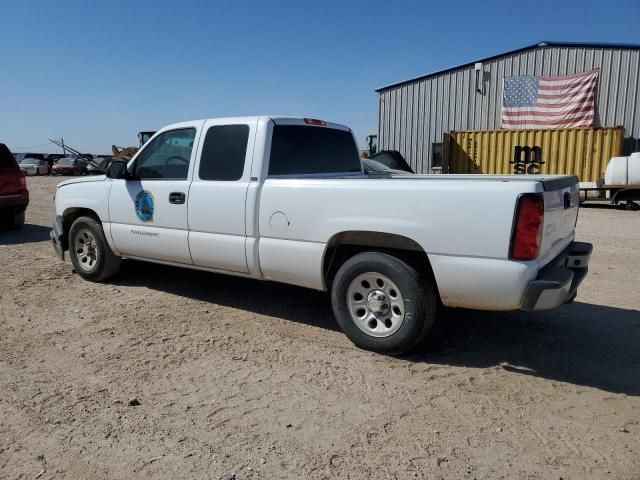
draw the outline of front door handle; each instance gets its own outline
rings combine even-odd
[[[181,192],[171,192],[169,195],[169,202],[173,204],[184,204],[185,202],[185,197],[186,199],[185,193]]]

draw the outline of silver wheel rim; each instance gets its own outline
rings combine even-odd
[[[395,333],[401,326],[405,317],[405,303],[401,292],[397,285],[386,276],[375,272],[368,272],[356,276],[351,282],[347,290],[347,304],[349,312],[354,323],[362,332],[374,337],[386,337]]]
[[[95,269],[99,255],[95,238],[91,231],[83,228],[77,232],[74,242],[74,251],[80,268],[85,272],[89,272]]]

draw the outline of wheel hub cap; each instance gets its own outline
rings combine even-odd
[[[383,291],[379,290],[374,290],[368,294],[367,305],[370,311],[375,315],[384,315],[388,313],[390,309],[389,302],[387,296]]]
[[[376,272],[368,272],[356,276],[351,282],[347,290],[347,304],[350,315],[354,323],[360,330],[373,337],[386,337],[391,335],[399,329],[405,318],[405,303],[402,293],[395,283],[387,276]]]
[[[93,270],[96,265],[98,257],[98,252],[95,239],[90,231],[86,229],[82,229],[77,233],[75,240],[75,252],[78,263],[81,269],[88,272]]]

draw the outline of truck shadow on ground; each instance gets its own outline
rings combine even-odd
[[[15,231],[0,229],[0,245],[13,245],[40,242],[49,240],[49,233],[52,228],[33,224],[25,224],[22,229]]]
[[[444,308],[426,343],[404,359],[415,362],[482,368],[500,367],[510,372],[592,387],[611,392],[640,396],[640,311],[576,302],[550,312],[525,313],[517,312],[484,312]],[[123,273],[113,281],[123,286],[138,285],[215,304],[227,306],[330,330],[339,330],[332,313],[329,294],[291,286],[138,262],[126,262]]]
[[[611,392],[640,396],[640,311],[597,305],[577,301],[553,311],[529,313],[519,312],[487,312],[452,309],[444,310],[424,346],[409,357],[414,361],[479,368],[499,366],[506,371],[592,387]]]

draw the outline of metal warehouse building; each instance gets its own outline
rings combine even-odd
[[[380,149],[398,150],[418,174],[438,170],[443,161],[443,135],[452,131],[473,130],[500,130],[503,78],[508,76],[531,75],[567,75],[600,68],[595,107],[595,127],[624,126],[623,154],[639,150],[640,142],[640,45],[543,42],[523,48],[383,87],[377,90],[379,97],[379,124],[378,137]]]

